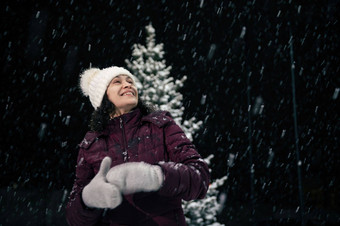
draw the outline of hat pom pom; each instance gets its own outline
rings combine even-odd
[[[94,77],[96,73],[100,71],[100,69],[96,68],[92,68],[84,71],[80,76],[80,87],[84,96],[89,96],[89,89],[90,83]]]

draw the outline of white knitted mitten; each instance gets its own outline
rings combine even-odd
[[[110,169],[106,176],[108,182],[117,186],[123,194],[130,194],[138,192],[146,192],[155,191],[159,190],[164,180],[164,176],[161,167],[157,165],[152,165],[142,162],[131,162],[127,163],[121,164]]]
[[[87,186],[85,186],[82,192],[82,199],[86,206],[93,208],[109,208],[113,209],[120,205],[122,201],[122,197],[121,193],[117,187],[113,184],[107,182],[106,177],[108,171],[109,171],[111,164],[111,158],[106,157],[101,161],[100,169],[95,177],[91,181]]]

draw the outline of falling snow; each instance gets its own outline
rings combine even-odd
[[[1,97],[2,137],[0,153],[1,161],[0,225],[65,225],[64,207],[72,187],[76,163],[77,147],[87,130],[92,108],[88,100],[81,95],[78,84],[78,74],[89,67],[128,66],[126,60],[133,62],[135,54],[144,59],[145,48],[153,47],[160,62],[149,62],[145,66],[149,73],[170,78],[159,84],[164,91],[175,91],[171,95],[161,94],[153,99],[159,101],[161,108],[167,111],[169,102],[180,109],[172,113],[178,115],[202,157],[214,156],[208,160],[212,177],[210,193],[205,200],[189,203],[197,226],[206,220],[211,225],[265,225],[309,224],[314,225],[335,225],[340,223],[339,204],[336,200],[340,197],[339,111],[340,73],[338,13],[340,5],[338,1],[315,2],[277,1],[158,1],[148,3],[117,1],[86,1],[79,5],[74,1],[28,1],[19,4],[15,1],[3,0],[0,8],[2,17],[0,36],[2,72],[1,81]],[[145,85],[153,83],[153,76],[148,76]],[[149,92],[156,92],[158,87],[150,87]],[[151,23],[154,30],[144,30]]]

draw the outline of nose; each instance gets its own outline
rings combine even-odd
[[[127,82],[128,81],[123,81],[123,83],[122,83],[124,88],[131,87],[131,83]]]

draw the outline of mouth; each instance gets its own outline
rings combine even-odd
[[[122,92],[121,96],[135,96],[134,92],[130,91],[127,91],[123,93]]]

